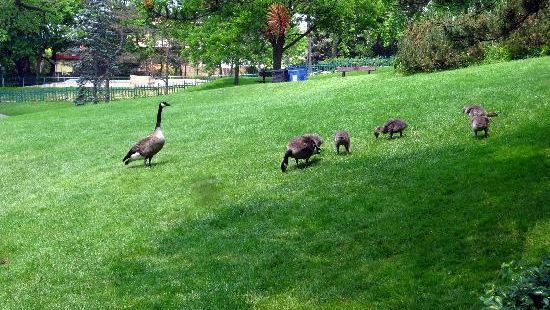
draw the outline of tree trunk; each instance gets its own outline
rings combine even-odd
[[[98,102],[97,94],[98,92],[98,85],[97,81],[94,80],[93,85],[92,96],[92,100],[94,104]]]
[[[238,85],[239,83],[240,66],[238,60],[235,64],[234,79],[234,85]]]
[[[272,46],[273,58],[273,70],[277,70],[281,69],[282,63],[282,58],[284,49],[284,44],[285,42],[284,37],[279,37],[271,42]]]
[[[169,78],[169,70],[168,63],[167,61],[165,68],[166,66],[165,71],[165,87],[164,94],[166,95],[168,94]]]
[[[169,78],[169,48],[167,47],[165,47],[166,66],[165,67],[165,89],[164,94],[166,95],[168,94]]]
[[[111,99],[110,86],[110,78],[108,75],[105,82],[105,86],[106,92],[105,99],[108,103]]]
[[[312,47],[313,43],[312,42],[313,40],[311,32],[308,36],[308,52],[307,56],[308,64],[308,75],[311,75],[312,73]]]
[[[30,73],[30,64],[29,57],[25,57],[18,59],[16,62],[16,66],[17,72],[21,85],[23,86],[25,76],[28,76]]]
[[[35,70],[35,74],[37,82],[38,82],[38,79],[41,74],[43,68],[44,58],[42,54],[40,53],[37,57],[37,61]]]
[[[55,65],[56,61],[55,60],[56,50],[54,49],[52,49],[52,56],[49,60],[50,65],[49,70],[48,76],[53,77],[55,76]]]

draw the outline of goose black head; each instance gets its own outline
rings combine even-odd
[[[315,149],[314,154],[320,154],[321,152],[321,148],[317,146],[315,146]]]
[[[159,105],[163,108],[169,106],[171,105],[167,103],[168,102],[162,101]]]
[[[381,133],[383,129],[381,125],[380,127],[375,128],[374,133],[374,135],[377,139],[380,133]]]

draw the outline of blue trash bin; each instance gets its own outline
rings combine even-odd
[[[292,68],[288,68],[288,74],[289,78],[288,80],[292,82],[296,82],[300,80],[299,78],[300,76],[300,70],[298,69]]]
[[[299,80],[302,81],[307,80],[308,76],[308,68],[306,67],[300,67],[299,70]]]
[[[289,74],[289,81],[302,81],[307,80],[308,74],[308,70],[307,66],[290,66],[289,68],[288,66]],[[295,76],[291,75],[295,73]],[[292,71],[293,73],[290,72]]]

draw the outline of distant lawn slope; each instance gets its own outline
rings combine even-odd
[[[521,259],[535,262],[550,249],[549,158],[550,154],[550,57],[434,73],[402,77],[387,71],[368,75],[327,77],[299,83],[269,84],[254,83],[237,87],[182,92],[171,96],[74,107],[69,104],[26,104],[0,105],[0,113],[14,115],[0,120],[0,309],[96,309],[100,308],[179,309],[479,309],[483,284],[497,280],[501,263]],[[120,161],[133,143],[153,130],[158,100],[166,100],[173,105],[165,110],[163,126],[167,140],[164,150],[153,159],[153,168],[144,168],[142,161],[126,166]],[[319,132],[326,140],[324,151],[306,168],[297,168],[292,160],[285,175],[278,169],[289,138],[306,132]],[[479,103],[501,114],[493,119],[489,139],[473,139],[467,118],[460,110],[467,103]],[[391,117],[400,117],[410,122],[404,139],[374,139],[373,128]],[[334,131],[348,129],[352,138],[352,154],[337,156],[330,145]]]

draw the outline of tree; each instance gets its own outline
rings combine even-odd
[[[46,0],[42,1],[36,0],[5,0],[0,2],[0,47],[0,65],[6,67],[9,71],[14,72],[21,78],[30,75],[33,71],[38,74],[41,70],[41,65],[44,59],[46,50],[50,49],[54,52],[66,48],[71,42],[69,34],[74,23],[73,17],[79,6],[79,0]]]
[[[118,19],[115,13],[115,3],[107,0],[85,0],[85,7],[78,17],[78,29],[81,34],[80,42],[83,49],[81,55],[81,59],[77,65],[77,70],[80,74],[78,82],[80,95],[77,101],[91,101],[95,103],[99,101],[101,93],[106,101],[110,101],[110,87],[109,83],[117,69],[117,58],[122,50],[124,39],[124,33],[117,23]],[[86,94],[86,85],[90,81],[92,85],[91,99]]]
[[[249,22],[238,25],[244,28],[237,31],[242,34],[252,34],[264,39],[271,45],[273,69],[280,69],[284,53],[300,42],[313,31],[323,31],[327,33],[339,33],[354,21],[361,19],[357,24],[366,25],[365,21],[373,21],[371,15],[375,15],[377,3],[382,0],[320,0],[316,1],[302,0],[288,0],[278,3],[268,0],[260,0],[242,1],[238,0],[216,1],[201,0],[178,2],[163,0],[145,0],[143,5],[151,16],[183,22],[185,24],[201,24],[209,21],[213,16],[229,18],[235,12],[246,15]],[[299,30],[305,24],[305,29]],[[240,44],[236,40],[233,44]],[[233,38],[240,38],[243,36],[237,36]]]
[[[187,27],[183,27],[183,31],[179,33],[179,38],[185,42],[186,47],[182,52],[182,54],[196,64],[200,62],[206,64],[207,68],[212,70],[223,63],[229,63],[233,65],[235,77],[234,82],[236,86],[239,82],[239,74],[241,65],[261,62],[265,60],[265,52],[266,48],[265,41],[254,30],[254,24],[259,22],[254,20],[254,16],[246,4],[241,4],[243,5],[220,8],[217,12],[212,14],[209,18],[203,20],[199,23],[191,23]]]

